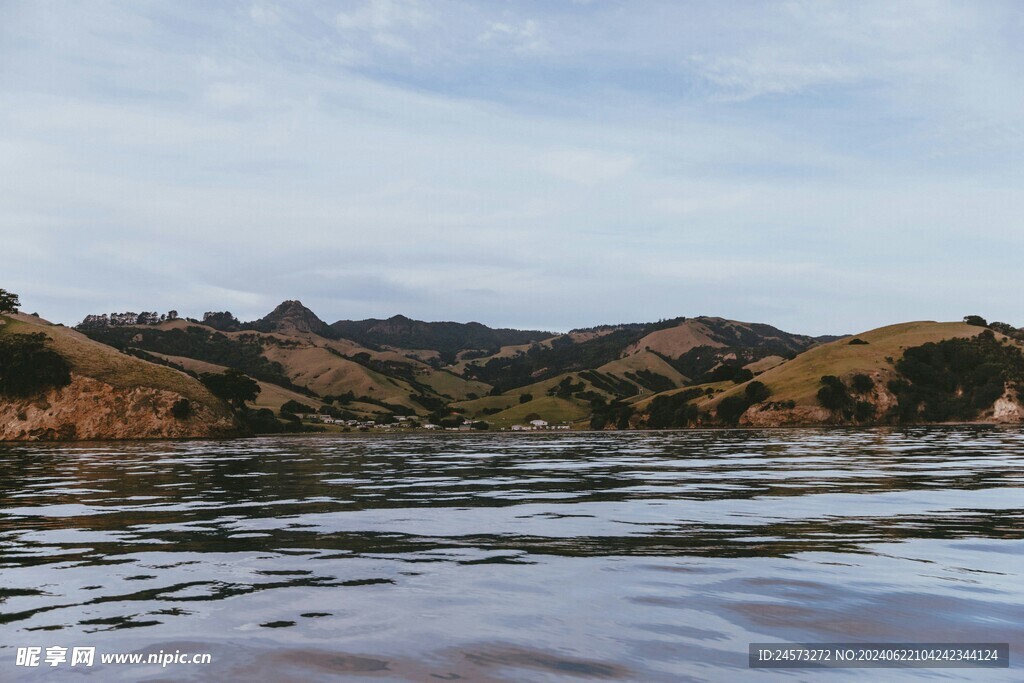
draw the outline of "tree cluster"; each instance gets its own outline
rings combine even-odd
[[[929,422],[976,419],[979,413],[991,407],[1004,393],[1008,384],[1016,387],[1019,394],[1024,393],[1024,356],[1017,346],[999,341],[991,330],[986,330],[972,338],[953,338],[907,349],[895,367],[902,377],[890,383],[889,388],[899,398],[899,419],[907,422],[922,420]]]
[[[25,397],[37,394],[49,389],[62,387],[71,383],[70,367],[63,357],[47,346],[47,337],[42,333],[12,334],[0,336],[0,394],[13,397]]]
[[[617,399],[607,402],[602,396],[591,401],[591,407],[590,428],[596,430],[605,430],[609,425],[617,429],[628,429],[630,425],[630,419],[636,411],[634,407]]]
[[[820,385],[817,396],[820,405],[837,414],[844,419],[860,422],[868,422],[874,418],[875,408],[873,403],[866,399],[866,395],[873,389],[874,383],[868,375],[858,374],[852,377],[852,386],[848,386],[838,377],[830,375],[822,376],[819,381]]]
[[[692,426],[697,422],[699,415],[697,406],[689,402],[693,399],[704,395],[703,391],[691,388],[671,395],[659,395],[654,398],[648,408],[646,426],[651,429],[682,429]]]
[[[720,421],[734,426],[750,406],[765,402],[771,395],[770,389],[763,383],[755,380],[748,383],[742,395],[727,396],[720,401],[716,409],[716,415]]]
[[[255,401],[261,390],[257,382],[238,370],[231,368],[222,373],[204,373],[200,374],[200,380],[213,395],[226,401],[237,410],[241,410],[246,402]]]

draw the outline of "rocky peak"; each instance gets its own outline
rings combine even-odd
[[[256,322],[256,328],[265,331],[294,332],[310,332],[323,335],[329,330],[327,324],[317,317],[314,312],[297,300],[287,300],[280,304],[268,315]]]

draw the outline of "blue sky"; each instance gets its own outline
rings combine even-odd
[[[803,333],[853,332],[908,319],[958,319],[969,312],[1024,325],[1019,275],[1024,246],[1024,51],[1024,7],[1014,2],[634,2],[590,1],[480,2],[381,0],[350,2],[0,2],[0,286],[21,294],[25,309],[70,324],[95,311],[176,309],[187,316],[228,309],[245,320],[261,316],[285,298],[299,298],[326,320],[394,315],[559,330],[598,324],[706,314],[767,323]]]

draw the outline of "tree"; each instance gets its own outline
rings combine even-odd
[[[180,420],[185,420],[192,416],[193,412],[192,405],[188,399],[182,398],[174,403],[171,408],[171,413],[174,418]]]
[[[311,406],[294,400],[289,400],[282,405],[280,409],[281,411],[294,414],[297,413],[302,413],[307,414],[316,412]]]
[[[744,397],[738,396],[727,396],[720,401],[716,410],[716,413],[719,419],[728,424],[736,424],[740,418],[750,405]]]
[[[851,383],[852,387],[855,393],[862,394],[870,392],[874,387],[874,382],[870,376],[862,373],[859,373],[852,376]]]
[[[672,395],[657,395],[648,407],[647,427],[651,429],[679,429],[688,427],[697,421],[698,415],[698,407],[688,402],[692,399],[703,395],[702,390],[691,388]]]
[[[227,370],[223,373],[204,373],[200,375],[201,382],[216,396],[228,402],[237,409],[242,409],[246,401],[254,401],[261,391],[258,383],[240,371],[232,368]]]
[[[519,404],[523,404],[533,400],[533,395],[529,393],[524,393],[519,395]]]
[[[20,306],[20,303],[18,295],[8,292],[4,289],[0,289],[0,314],[7,313],[13,313],[17,312]]]
[[[13,334],[0,337],[0,394],[4,395],[25,397],[41,392],[47,389],[66,386],[71,382],[69,365],[58,353],[46,346],[47,338],[42,332],[30,334]]]
[[[850,405],[850,398],[845,385],[838,377],[830,375],[820,377],[821,386],[817,393],[817,397],[820,404],[827,409],[835,411],[847,409]]]
[[[745,389],[745,396],[748,402],[752,404],[761,403],[767,400],[771,395],[770,389],[763,383],[755,380],[750,382]]]
[[[733,382],[736,384],[741,384],[752,379],[754,375],[752,371],[748,369],[744,368],[738,368],[733,378]]]
[[[983,317],[976,315],[968,315],[963,318],[963,320],[966,324],[974,326],[987,327],[988,325],[987,321]]]

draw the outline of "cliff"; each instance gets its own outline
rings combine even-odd
[[[175,392],[151,387],[122,388],[73,373],[71,384],[30,399],[0,399],[0,441],[54,441],[176,438],[228,436],[238,431],[230,414],[202,405],[193,406],[191,415],[186,419],[176,419],[170,410],[183,396]]]

